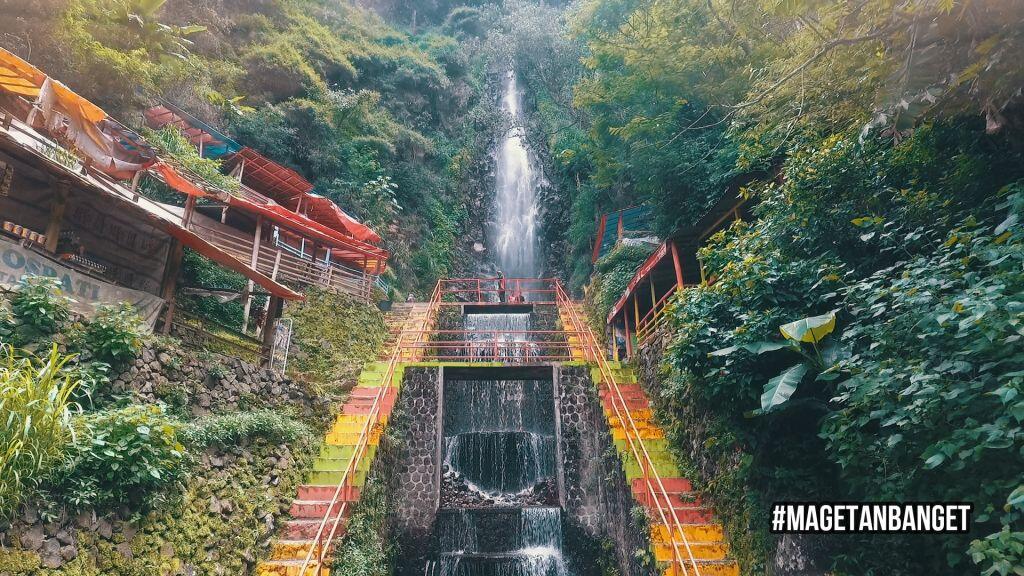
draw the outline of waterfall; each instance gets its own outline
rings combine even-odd
[[[538,210],[536,200],[536,193],[540,180],[533,158],[526,146],[521,107],[522,100],[514,70],[509,68],[504,79],[501,109],[511,120],[513,124],[501,141],[496,154],[495,229],[496,263],[507,277],[535,277],[539,276],[537,228]]]
[[[515,509],[502,511],[480,510],[452,510],[440,512],[438,519],[438,560],[428,565],[427,572],[430,576],[569,576],[562,553],[561,514],[559,508],[541,507]]]
[[[515,313],[513,314],[466,314],[464,324],[465,330],[469,331],[467,339],[478,344],[472,345],[469,352],[471,357],[480,359],[489,358],[499,360],[520,359],[536,355],[536,345],[528,341],[528,335],[522,333],[531,330],[530,313]]]
[[[557,507],[555,412],[554,388],[552,380],[495,378],[495,374],[484,372],[481,379],[453,378],[444,380],[442,392],[443,475],[441,481],[441,505],[434,524],[433,554],[423,568],[424,576],[572,576],[563,554],[561,509]],[[480,333],[469,338],[480,345],[526,351],[538,345],[524,334],[510,334],[530,330],[530,314],[469,314],[464,317],[464,329]]]

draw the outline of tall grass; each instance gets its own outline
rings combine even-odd
[[[71,399],[78,384],[63,369],[70,358],[59,353],[55,345],[46,357],[38,357],[19,351],[8,345],[0,344],[0,518],[10,515],[29,491],[38,485],[55,464],[59,463],[72,433],[71,426],[72,413],[77,407]]]

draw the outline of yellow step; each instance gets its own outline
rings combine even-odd
[[[304,574],[300,574],[303,560],[272,560],[258,564],[256,571],[256,576],[330,576],[329,562],[325,562],[323,567],[318,570],[308,566]]]
[[[696,561],[700,576],[739,576],[740,573],[738,565],[733,561],[729,560],[723,561]],[[661,573],[662,576],[696,576],[697,572],[689,565],[684,566],[669,566],[663,569]]]

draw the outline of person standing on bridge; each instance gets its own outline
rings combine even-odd
[[[501,270],[497,270],[498,293],[499,301],[504,304],[506,300],[506,281],[503,273]]]

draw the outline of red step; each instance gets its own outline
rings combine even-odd
[[[703,500],[688,493],[668,493],[668,499],[671,505],[675,508],[685,508],[700,507],[704,506]],[[656,501],[663,503],[665,499],[662,496],[656,499],[650,498],[648,492],[644,491],[638,493],[634,493],[634,497],[637,502],[645,506],[652,506]]]
[[[674,494],[693,492],[693,487],[690,481],[685,478],[667,478],[663,477],[660,482],[664,487],[666,492],[670,494]],[[632,481],[631,489],[634,495],[638,498],[647,492],[647,483],[644,478],[637,478]],[[656,480],[652,479],[651,481],[655,489],[660,491],[660,488]]]
[[[329,501],[333,499],[337,490],[337,486],[311,485],[299,485],[296,500],[305,501]],[[354,502],[358,500],[360,495],[360,488],[353,486],[347,486],[343,488],[339,498],[341,501]]]
[[[322,522],[322,519],[295,519],[285,521],[280,536],[282,540],[311,540],[315,538]],[[343,533],[347,519],[342,519],[336,532],[336,537]],[[328,522],[324,532],[329,532],[333,526],[333,522]],[[326,533],[321,535],[326,538]]]
[[[327,515],[329,508],[333,519],[344,506],[342,515],[345,517],[349,516],[353,507],[352,503],[338,502],[332,507],[330,501],[310,501],[296,500],[292,503],[289,513],[293,519],[321,519]]]

